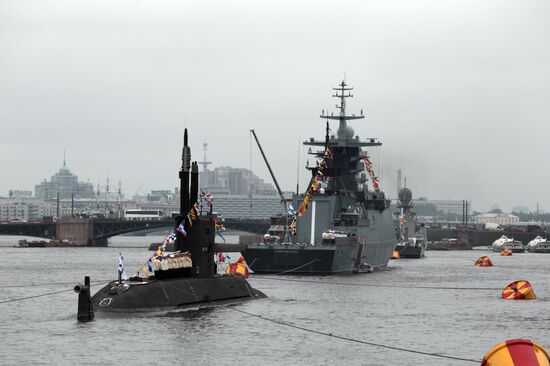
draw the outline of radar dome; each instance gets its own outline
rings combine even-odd
[[[401,206],[410,206],[410,205],[412,198],[412,191],[408,188],[405,187],[399,191],[398,195]]]

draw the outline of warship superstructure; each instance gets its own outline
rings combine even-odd
[[[312,176],[306,193],[294,195],[289,211],[293,208],[298,208],[289,226],[292,235],[284,235],[287,239],[277,243],[269,242],[249,245],[242,253],[252,270],[259,273],[331,274],[338,273],[367,272],[387,265],[397,241],[390,209],[390,201],[381,189],[372,168],[372,164],[365,149],[383,145],[376,137],[360,140],[348,122],[364,118],[363,111],[358,115],[347,115],[346,99],[352,97],[350,88],[343,80],[332,96],[339,99],[339,113],[329,115],[323,111],[320,117],[326,121],[326,131],[324,141],[311,138],[302,144],[309,146],[309,153],[318,159],[317,165],[308,167]],[[330,135],[329,121],[339,121],[336,135]],[[370,174],[370,188],[366,172]]]

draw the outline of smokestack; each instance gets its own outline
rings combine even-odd
[[[179,172],[180,184],[180,215],[185,216],[190,208],[189,199],[189,174],[190,168],[191,154],[190,149],[188,145],[188,135],[187,128],[185,128],[184,135],[184,144],[182,152],[182,162],[181,171]]]
[[[190,204],[194,204],[197,201],[198,197],[198,183],[199,185],[198,179],[199,175],[197,162],[196,161],[192,163],[191,170],[191,178],[190,199]]]
[[[397,196],[399,196],[399,193],[403,187],[402,184],[402,173],[401,169],[398,169],[397,172]]]

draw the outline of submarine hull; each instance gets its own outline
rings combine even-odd
[[[192,305],[210,304],[223,301],[257,299],[267,297],[262,292],[252,288],[245,278],[235,276],[217,276],[205,278],[178,278],[162,280],[153,279],[140,282],[131,281],[120,284],[115,280],[98,291],[91,299],[95,312],[131,312],[165,308],[177,309]]]

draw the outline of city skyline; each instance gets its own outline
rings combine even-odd
[[[59,192],[61,199],[71,198],[71,192],[78,198],[85,198],[96,197],[98,192],[104,193],[108,192],[113,193],[117,193],[120,188],[123,197],[125,193],[122,188],[122,181],[114,182],[107,176],[104,181],[97,180],[97,184],[93,184],[88,177],[85,182],[79,179],[77,174],[74,173],[67,167],[65,155],[62,166],[54,173],[50,176],[49,180],[45,178],[27,189],[13,188],[8,191],[7,197],[11,197],[13,192],[18,192],[27,196],[27,192],[30,192],[32,197],[46,200],[55,198]],[[243,168],[224,166],[214,166],[207,170],[211,177],[203,175],[205,171],[201,169],[200,174],[201,187],[217,193],[240,194],[248,194],[247,188],[249,180],[251,181],[254,194],[265,195],[277,195],[274,184],[265,181],[253,172],[249,175],[249,169]],[[177,189],[177,187],[165,187],[156,186],[152,187],[143,187],[133,194],[126,193],[129,199],[133,196],[139,196],[142,191],[153,191],[164,188],[173,189]],[[232,179],[228,176],[233,172],[241,173],[238,180]],[[53,183],[56,183],[55,187],[51,187]],[[214,178],[214,182],[208,182]],[[216,176],[220,174],[220,179]],[[80,190],[84,194],[79,194]]]
[[[137,197],[145,197],[149,194],[151,194],[157,190],[167,190],[173,192],[179,188],[175,187],[157,185],[149,187],[141,186],[139,190],[133,193],[123,190],[124,185],[123,181],[119,181],[117,185],[110,185],[111,189],[108,191],[113,195],[117,195],[119,184],[121,188],[121,197],[126,200],[133,200]],[[510,209],[504,208],[504,211],[511,212],[539,212],[544,213],[548,211],[538,203],[532,208],[527,205],[514,204]],[[28,192],[32,193],[32,198],[43,198],[36,195],[35,189],[26,189],[19,187],[11,188],[5,196],[0,193],[0,198],[11,198],[10,191]],[[413,200],[421,203],[426,199],[430,201],[446,201],[455,202],[460,200],[445,199],[443,198],[415,195]],[[94,189],[94,199],[98,190],[102,195],[107,193],[106,187],[110,178],[107,177],[104,185],[98,181],[97,185],[93,185]],[[480,209],[473,205],[469,210],[480,212],[488,212],[496,208],[500,209],[502,206],[497,202],[484,209]],[[247,171],[249,169],[245,168],[222,166],[213,166],[207,170],[213,172],[220,169],[230,169]],[[231,193],[227,185],[228,192],[219,191],[220,187],[214,187],[214,193],[219,194],[248,194],[245,192]],[[397,193],[397,178],[394,184],[394,188],[388,187],[385,191],[390,193],[389,198],[396,201],[398,199],[391,194],[393,188]],[[65,157],[59,171],[69,170],[66,165]],[[253,172],[253,181],[259,180],[265,181]],[[269,181],[263,184],[270,186],[275,191],[274,185]],[[107,200],[116,200],[117,198],[113,196]],[[75,198],[91,198],[89,197],[79,197],[76,194]],[[283,190],[286,192],[293,192],[296,190]],[[39,183],[47,182],[45,178]],[[204,171],[200,168],[201,177]],[[61,198],[67,199],[71,195]],[[38,186],[33,183],[32,187]],[[274,195],[274,192],[268,195]],[[88,178],[86,181],[91,182]],[[210,165],[214,165],[212,161]],[[403,181],[400,186],[403,186]],[[266,193],[259,193],[261,195]],[[104,197],[101,199],[108,199]],[[58,171],[54,176],[59,173]]]

